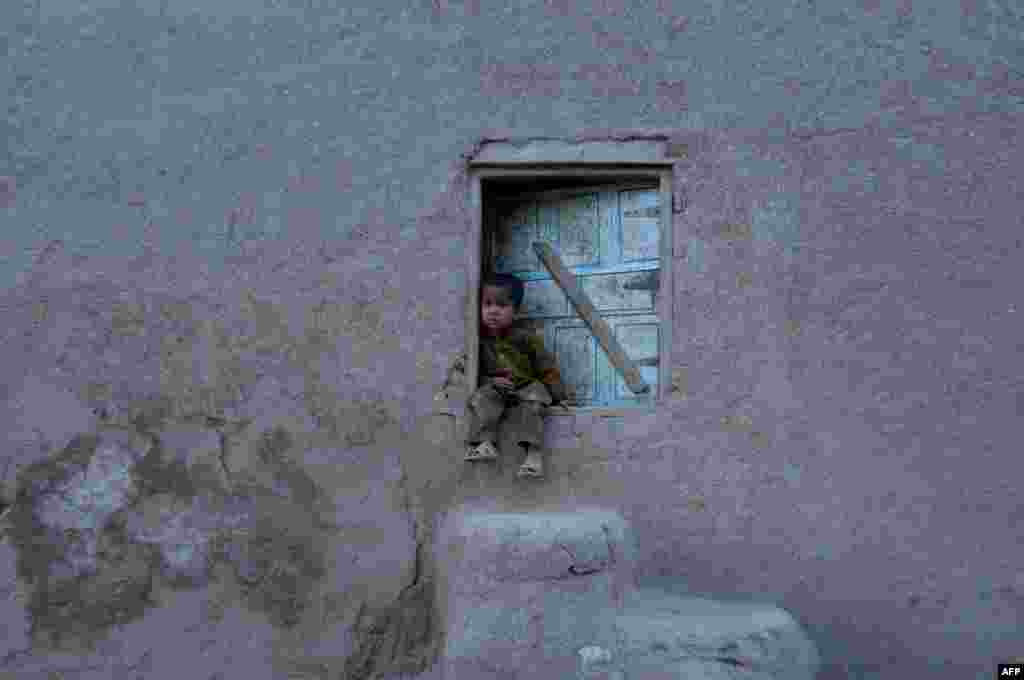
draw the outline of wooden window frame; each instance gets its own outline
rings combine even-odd
[[[466,375],[471,391],[479,385],[479,297],[483,266],[485,210],[483,188],[483,181],[498,179],[537,179],[546,178],[590,180],[607,179],[609,183],[624,179],[649,178],[657,182],[660,193],[659,289],[656,311],[659,321],[659,357],[658,384],[645,401],[636,406],[619,406],[597,405],[547,409],[550,415],[585,413],[597,415],[614,415],[641,410],[650,411],[664,399],[671,381],[670,353],[672,348],[674,296],[672,247],[673,235],[672,165],[670,161],[654,162],[646,158],[642,161],[632,163],[618,159],[613,163],[548,162],[518,163],[470,162],[468,203],[471,217],[471,225],[467,248],[468,294],[466,316],[467,360]],[[565,191],[578,191],[575,187]]]

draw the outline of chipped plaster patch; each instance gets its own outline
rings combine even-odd
[[[68,578],[94,574],[97,569],[103,531],[113,515],[131,504],[140,493],[131,469],[150,450],[147,441],[128,432],[113,431],[95,435],[75,438],[54,460],[43,461],[30,467],[21,475],[18,502],[12,510],[12,521],[22,553],[22,570],[29,570],[23,575],[38,579],[38,571]],[[41,559],[43,564],[29,563]]]
[[[41,644],[55,644],[80,638],[84,641],[113,623],[133,620],[145,612],[156,573],[161,571],[168,586],[193,587],[207,583],[226,539],[271,549],[260,579],[248,585],[248,606],[266,613],[279,625],[293,625],[307,608],[314,583],[324,575],[323,550],[313,514],[301,502],[276,500],[272,494],[253,499],[188,495],[153,490],[163,488],[158,478],[167,471],[159,448],[135,432],[106,429],[98,435],[82,436],[53,460],[44,461],[22,475],[19,501],[10,514],[18,549],[18,575],[33,588],[27,607]],[[263,453],[277,458],[289,442],[272,435]],[[281,479],[294,487],[295,478],[286,476]]]
[[[184,579],[201,580],[207,575],[211,536],[230,517],[206,516],[194,500],[192,507],[174,507],[181,505],[172,494],[159,494],[146,500],[141,507],[126,518],[125,531],[134,541],[155,546],[160,552],[165,575],[173,581]]]
[[[721,223],[716,228],[717,234],[722,238],[730,241],[747,240],[752,238],[753,234],[751,225],[744,223]]]
[[[19,471],[36,462],[43,460],[53,451],[59,451],[65,448],[76,434],[92,430],[96,421],[94,414],[70,391],[30,375],[25,379],[21,391],[7,403],[7,411],[3,420],[6,426],[5,437],[8,447],[0,456],[7,459],[6,470],[1,497],[9,502],[14,499],[16,482]]]
[[[139,492],[130,474],[130,468],[143,457],[118,441],[100,443],[85,469],[73,474],[70,479],[42,498],[38,506],[40,519],[44,524],[61,529],[86,529],[94,531],[100,529],[111,515],[132,502]]]

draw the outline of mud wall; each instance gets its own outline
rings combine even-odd
[[[173,649],[219,649],[202,673],[230,672],[238,648],[263,640],[246,678],[301,672],[313,677],[424,670],[439,639],[429,600],[432,567],[421,554],[441,511],[460,499],[482,494],[525,506],[595,499],[620,509],[638,530],[642,578],[692,592],[775,601],[799,616],[823,651],[826,679],[933,671],[934,677],[980,677],[1018,641],[1023,593],[1016,444],[1008,428],[1021,417],[1019,273],[1021,95],[1020,16],[1000,3],[792,3],[763,8],[708,2],[527,2],[517,11],[484,2],[199,4],[156,0],[146,3],[8,3],[0,10],[8,103],[0,147],[2,376],[3,490],[10,530],[4,561],[22,577],[4,586],[24,635],[9,637],[1,668],[25,678],[60,670],[161,667],[161,640],[177,630]],[[562,417],[550,421],[550,480],[533,489],[515,485],[504,462],[491,472],[465,469],[453,452],[461,421],[432,399],[464,337],[467,160],[485,139],[610,139],[663,134],[689,151],[675,166],[674,310],[673,393],[652,412],[626,418]],[[28,540],[48,496],[120,470],[120,486],[47,527],[72,535],[61,550],[86,546],[81,590],[59,588],[66,558]],[[167,552],[190,541],[211,545],[199,572],[182,581]],[[107,641],[82,639],[61,611],[101,617]],[[200,516],[241,519],[208,522],[199,534],[156,530]],[[68,635],[93,656],[61,656]],[[130,577],[144,586],[127,594],[106,582]],[[254,543],[270,562],[239,557]],[[149,512],[157,528],[131,530]]]

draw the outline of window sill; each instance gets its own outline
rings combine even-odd
[[[633,406],[595,406],[583,407],[577,406],[564,408],[560,407],[546,407],[541,413],[546,417],[566,417],[584,414],[596,417],[620,417],[645,413],[652,413],[655,409],[655,404],[642,404]]]

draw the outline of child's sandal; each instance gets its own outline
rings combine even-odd
[[[485,441],[476,446],[469,446],[465,458],[466,461],[490,461],[498,458],[498,451],[491,442]]]
[[[521,465],[518,471],[517,476],[521,478],[539,479],[543,477],[542,463],[538,460],[532,460],[528,457],[526,461]]]

